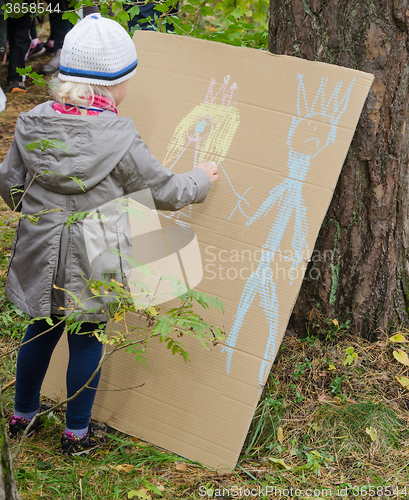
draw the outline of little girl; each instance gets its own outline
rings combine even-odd
[[[57,317],[72,311],[72,298],[64,289],[79,297],[84,290],[84,276],[89,267],[84,246],[83,222],[67,223],[68,217],[76,212],[89,211],[124,195],[149,188],[155,201],[156,208],[162,210],[177,210],[189,204],[203,202],[212,183],[218,179],[215,164],[205,163],[184,174],[176,174],[165,168],[154,158],[129,119],[117,117],[117,107],[127,95],[128,80],[135,74],[137,63],[135,47],[127,32],[115,21],[93,14],[80,21],[66,36],[62,50],[60,72],[51,85],[55,101],[49,101],[26,113],[21,113],[17,121],[14,140],[0,169],[0,194],[9,206],[27,214],[41,214],[35,225],[27,218],[20,219],[11,251],[6,292],[11,301],[20,309],[34,318],[51,318],[55,324],[59,321]],[[53,351],[64,330],[64,321],[51,328],[45,319],[38,319],[28,326],[17,361],[15,408],[10,425],[10,434],[17,437],[40,411],[40,390]],[[62,437],[62,451],[69,455],[86,453],[96,445],[95,439],[98,429],[89,421],[99,376],[91,384],[94,389],[87,389],[67,404],[66,427]],[[84,385],[96,369],[102,353],[102,346],[95,335],[68,334],[70,355],[67,376],[67,397],[71,396]],[[94,307],[75,318],[83,322],[80,332],[92,332],[105,327],[109,315]],[[39,149],[27,150],[26,145],[37,139],[57,140],[65,144],[65,148],[47,149],[42,155]],[[41,425],[41,419],[37,418],[32,427]]]

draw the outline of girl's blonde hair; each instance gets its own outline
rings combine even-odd
[[[84,105],[88,106],[93,104],[95,96],[102,96],[108,98],[115,107],[115,100],[112,94],[106,86],[100,86],[91,84],[60,80],[56,75],[50,79],[50,90],[52,95],[56,101],[64,105],[66,101],[67,101],[75,105]]]

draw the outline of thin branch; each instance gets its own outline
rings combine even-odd
[[[16,347],[8,351],[0,356],[0,360],[5,357],[20,349],[23,346],[37,339],[43,335],[49,332],[57,326],[63,322],[65,322],[67,318],[64,318],[57,323],[53,325],[48,329],[29,340],[28,340]]]
[[[1,393],[2,393],[6,390],[14,385],[16,381],[16,379],[13,380],[6,384],[2,387],[1,388]]]
[[[24,191],[22,196],[17,204],[12,211],[6,222],[5,221],[4,226],[8,226],[9,222],[19,206],[24,198],[29,188],[30,188],[36,177],[36,175],[40,167],[43,151],[44,150],[40,149],[40,155],[37,167],[31,180],[29,184],[25,190]],[[2,228],[1,230],[0,228],[0,236],[4,229],[6,228]]]
[[[105,343],[103,353],[97,367],[88,380],[84,386],[79,389],[70,397],[58,403],[51,408],[35,415],[26,428],[15,451],[13,455],[13,461],[17,458],[23,443],[31,429],[36,419],[41,418],[54,411],[60,408],[67,403],[74,399],[86,389],[95,389],[88,386],[93,380],[100,370],[102,366],[109,358],[112,354],[129,346],[145,342],[158,334],[153,335],[147,339],[130,342],[120,346],[116,346],[113,350],[107,353],[107,346]]]
[[[98,392],[116,392],[130,390],[140,388],[144,386],[145,384],[146,383],[142,383],[141,385],[124,388],[118,389],[102,389],[90,387],[87,388],[92,389]]]

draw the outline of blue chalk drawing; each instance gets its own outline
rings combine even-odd
[[[325,100],[328,78],[323,76],[313,102],[309,108],[302,74],[298,74],[297,116],[293,118],[287,138],[287,144],[290,149],[287,164],[289,176],[272,190],[269,195],[252,217],[245,223],[249,226],[266,216],[275,205],[278,211],[262,251],[262,255],[256,271],[251,274],[244,287],[235,316],[235,320],[222,351],[226,353],[226,373],[230,373],[232,357],[244,319],[256,295],[260,295],[260,304],[264,311],[269,327],[269,335],[259,373],[259,387],[262,388],[275,353],[279,321],[279,304],[270,266],[273,261],[275,253],[280,250],[280,245],[290,219],[294,215],[294,231],[292,240],[293,260],[290,272],[289,286],[293,284],[295,270],[303,259],[303,251],[309,259],[307,239],[308,234],[307,217],[307,210],[302,197],[302,187],[312,162],[316,155],[329,145],[335,143],[338,123],[340,118],[347,108],[355,77],[340,100],[340,93],[343,82],[338,81],[329,100]],[[239,200],[238,208],[241,209]]]
[[[244,192],[243,196],[239,195],[235,189],[222,164],[221,162],[220,165],[219,165],[223,172],[233,192],[238,199],[238,201],[235,207],[227,219],[228,220],[230,220],[236,210],[239,209],[242,214],[247,218],[249,218],[244,212],[241,205],[242,202],[246,203],[248,207],[249,203],[244,197],[247,193],[253,186],[251,186]]]

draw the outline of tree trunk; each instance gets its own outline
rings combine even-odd
[[[368,338],[375,338],[375,330],[408,325],[409,295],[409,267],[407,259],[409,246],[408,193],[408,129],[407,125],[409,94],[408,48],[409,0],[270,0],[269,50],[277,54],[284,54],[344,66],[374,74],[375,78],[361,117],[329,209],[318,237],[310,268],[317,269],[307,275],[318,279],[307,278],[302,288],[289,325],[299,333],[305,330],[308,321],[317,310],[323,318],[336,318],[340,323],[350,319],[360,333]]]
[[[8,442],[6,426],[1,401],[1,388],[0,390],[0,500],[20,500],[20,496],[18,494],[16,485],[14,479],[10,450]]]

